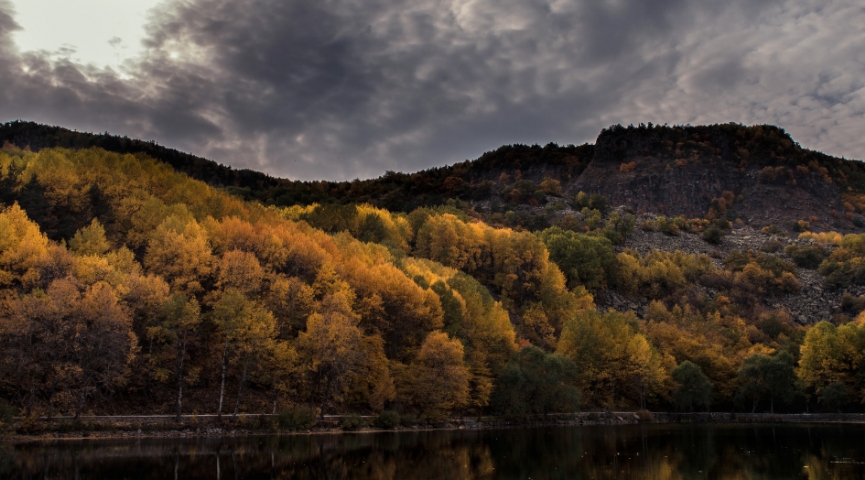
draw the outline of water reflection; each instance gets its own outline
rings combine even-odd
[[[648,425],[612,427],[569,427],[474,431],[423,431],[403,433],[294,436],[268,436],[228,439],[161,440],[157,439],[66,442],[0,447],[0,478],[7,479],[157,479],[170,478],[199,479],[426,479],[638,479],[663,480],[686,479],[865,479],[864,427],[853,425],[821,426],[698,426]]]

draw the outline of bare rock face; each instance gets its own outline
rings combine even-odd
[[[795,186],[767,184],[757,181],[757,172],[752,172],[748,175],[752,181],[751,186],[744,189],[740,205],[734,205],[734,213],[758,227],[771,224],[782,225],[800,220],[808,220],[816,216],[815,226],[824,230],[835,229],[849,229],[854,227],[842,218],[842,199],[836,186],[813,173],[798,178]]]
[[[604,195],[612,205],[626,205],[636,210],[693,218],[706,216],[714,200],[731,191],[734,199],[727,216],[758,227],[771,224],[786,225],[802,220],[809,221],[813,228],[843,230],[856,228],[844,216],[841,206],[843,202],[837,185],[814,168],[810,169],[806,165],[797,169],[798,156],[792,160],[776,155],[774,149],[765,159],[741,146],[749,143],[738,138],[741,130],[722,128],[703,127],[702,136],[694,134],[699,142],[689,139],[688,132],[675,135],[667,128],[601,134],[595,147],[593,159],[579,177],[564,185],[566,193],[584,192]],[[794,153],[803,151],[790,146]],[[763,171],[767,167],[771,169],[766,175]]]
[[[684,215],[689,218],[701,217],[706,214],[713,198],[720,197],[725,190],[742,190],[746,184],[740,175],[721,171],[701,169],[672,169],[664,172],[664,164],[648,157],[631,160],[641,165],[633,171],[625,172],[620,171],[619,166],[600,162],[590,164],[571,190],[604,195],[612,205],[627,205],[634,209],[671,215]]]

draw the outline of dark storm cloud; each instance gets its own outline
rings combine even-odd
[[[803,145],[841,155],[864,158],[865,96],[865,38],[859,26],[865,19],[863,8],[852,4],[799,1],[726,2],[614,0],[608,1],[523,0],[364,1],[190,0],[165,5],[151,14],[145,53],[117,72],[76,65],[56,54],[15,51],[9,35],[16,25],[9,5],[0,0],[0,71],[4,85],[0,115],[152,139],[233,165],[261,169],[280,176],[339,179],[380,175],[385,170],[411,170],[460,161],[506,143],[580,143],[593,140],[600,129],[614,123],[712,123],[716,122],[773,123],[786,127]]]

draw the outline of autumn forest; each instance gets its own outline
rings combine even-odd
[[[95,414],[202,414],[285,413],[393,415],[433,424],[461,414],[516,416],[585,410],[856,411],[865,397],[865,298],[846,293],[836,316],[799,322],[772,300],[800,293],[802,271],[819,277],[828,292],[865,284],[865,234],[797,225],[764,227],[764,247],[710,255],[658,249],[641,252],[625,244],[638,231],[674,237],[692,233],[713,249],[737,224],[725,211],[738,200],[733,194],[719,196],[702,218],[657,215],[646,221],[642,211],[612,208],[601,193],[564,192],[555,178],[534,182],[530,196],[519,197],[520,180],[497,173],[486,187],[510,188],[502,198],[515,204],[561,205],[581,215],[538,222],[506,209],[483,211],[462,200],[427,202],[417,208],[388,210],[371,202],[266,202],[224,186],[208,184],[144,153],[119,153],[100,148],[46,148],[35,152],[7,144],[0,154],[0,402],[3,410],[22,416],[73,416]],[[609,307],[608,295],[649,302],[645,311]],[[799,242],[783,249],[771,240],[779,234]]]

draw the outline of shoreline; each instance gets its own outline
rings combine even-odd
[[[178,423],[174,421],[174,416],[149,416],[83,417],[77,421],[67,418],[34,422],[32,433],[0,433],[0,443],[20,444],[96,440],[132,440],[166,438],[175,439],[232,438],[256,436],[283,436],[359,434],[528,428],[551,426],[582,426],[659,425],[688,424],[696,425],[719,424],[865,424],[865,414],[853,413],[780,414],[758,413],[701,412],[697,413],[645,412],[584,412],[582,413],[539,415],[520,418],[489,417],[453,419],[445,424],[401,426],[386,428],[371,425],[349,429],[339,427],[339,421],[348,416],[327,416],[318,425],[304,429],[282,429],[272,423],[262,425],[261,420],[271,415],[255,415],[257,425],[249,425],[249,416],[241,416],[236,419],[224,418],[217,422],[200,423],[197,416],[189,416]],[[116,419],[147,419],[148,422],[121,422]],[[73,428],[62,428],[70,423]]]

